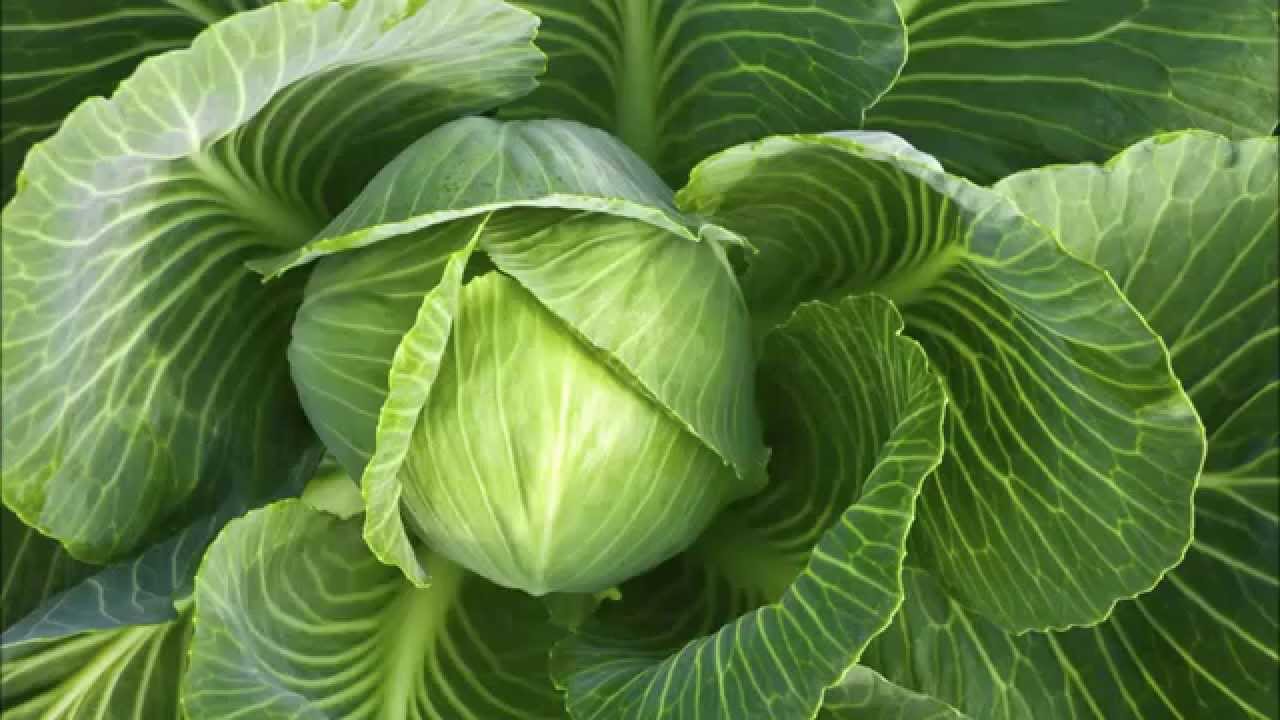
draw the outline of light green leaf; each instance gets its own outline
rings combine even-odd
[[[1196,496],[1195,539],[1184,561],[1151,592],[1117,606],[1108,620],[1094,629],[1012,637],[946,598],[935,582],[920,573],[898,624],[877,647],[875,666],[899,682],[949,700],[984,718],[1232,717],[1268,719],[1280,716],[1278,641],[1280,506],[1280,372],[1280,290],[1277,279],[1277,141],[1273,138],[1236,142],[1204,133],[1183,133],[1141,142],[1107,164],[1049,168],[1016,175],[998,186],[1034,217],[1055,230],[1069,249],[1106,267],[1171,345],[1175,369],[1189,388],[1209,432],[1208,459]]]
[[[771,444],[773,483],[763,492],[725,510],[724,522],[688,553],[655,572],[623,585],[620,600],[602,603],[598,617],[558,650],[559,670],[574,718],[810,718],[817,712],[827,687],[838,683],[869,641],[887,625],[901,602],[900,573],[917,494],[941,457],[945,395],[920,346],[899,336],[903,324],[889,301],[866,295],[832,305],[808,303],[767,340],[761,375]]]
[[[294,322],[293,337],[288,353],[293,381],[315,430],[343,470],[353,478],[361,478],[373,450],[379,414],[387,398],[387,387],[395,351],[416,320],[425,296],[439,286],[450,258],[465,249],[485,218],[475,217],[444,225],[436,226],[379,244],[376,248],[336,255],[317,264]],[[458,261],[465,267],[466,257]]]
[[[192,719],[269,718],[559,718],[561,701],[550,681],[547,666],[550,645],[560,636],[538,601],[521,593],[497,588],[441,560],[431,559],[432,587],[416,588],[398,570],[379,563],[364,545],[358,520],[343,520],[287,499],[230,523],[208,553],[197,580],[194,639],[183,694],[184,707]]]
[[[769,0],[762,2],[689,0],[523,0],[518,2],[543,18],[537,44],[549,54],[549,71],[536,91],[501,111],[511,117],[566,117],[614,132],[667,180],[679,184],[696,161],[731,144],[778,132],[811,132],[860,127],[864,112],[891,84],[906,58],[902,22],[892,2],[876,0]]]
[[[7,629],[54,595],[94,572],[95,567],[75,560],[56,542],[23,523],[6,508],[0,506],[0,632]]]
[[[4,107],[0,128],[0,174],[0,205],[10,199],[21,164],[29,147],[54,133],[66,115],[87,97],[109,94],[144,58],[186,46],[204,27],[234,13],[259,7],[270,0],[204,0],[196,3],[179,0],[97,0],[91,2],[28,0],[8,0],[0,6],[0,107]]]
[[[437,285],[422,295],[413,324],[400,338],[392,356],[386,397],[378,411],[374,453],[363,469],[360,483],[367,513],[364,524],[364,537],[374,555],[382,562],[399,567],[414,584],[426,586],[428,572],[411,544],[402,519],[400,470],[410,452],[410,444],[441,365],[459,303],[463,271],[485,223],[466,222],[444,227],[445,231],[462,230],[471,237],[466,245],[449,256]]]
[[[482,117],[467,117],[441,127],[404,150],[373,179],[354,202],[310,242],[296,250],[252,264],[269,279],[324,255],[354,249],[458,219],[514,208],[552,208],[599,212],[632,218],[693,238],[698,229],[696,219],[683,216],[674,207],[671,190],[639,158],[609,134],[574,122],[551,120],[504,122]]]
[[[766,458],[754,393],[755,360],[749,348],[750,320],[739,287],[728,270],[721,248],[714,241],[690,242],[661,228],[610,215],[586,213],[566,218],[534,234],[505,228],[486,235],[481,245],[495,265],[515,279],[593,348],[599,348],[688,430],[734,469],[741,481],[739,495],[756,491],[763,483]]]
[[[364,512],[364,504],[360,489],[355,479],[346,474],[332,457],[327,456],[322,462],[315,475],[306,485],[300,499],[311,508],[329,513],[345,519],[351,518]]]
[[[1274,80],[1277,57],[1277,9],[1271,0],[1110,0],[959,2],[950,0],[898,2],[908,26],[909,60],[891,90],[868,112],[868,126],[894,131],[942,160],[948,168],[979,182],[990,182],[1016,171],[1053,163],[1104,160],[1127,145],[1154,133],[1191,127],[1204,128],[1239,138],[1269,134],[1276,126],[1280,93]]]
[[[431,548],[494,582],[540,596],[550,592],[599,592],[655,566],[691,544],[723,505],[753,489],[739,482],[726,462],[612,367],[603,355],[585,342],[516,281],[496,272],[472,280],[464,289],[448,350],[417,424],[398,479],[405,522]]]
[[[1116,601],[1147,590],[1180,559],[1190,538],[1192,488],[1203,457],[1204,435],[1190,403],[1171,371],[1162,343],[1101,271],[1066,254],[1050,235],[998,195],[943,173],[915,150],[847,137],[794,135],[737,147],[703,162],[678,197],[684,206],[745,235],[758,249],[743,278],[744,292],[764,331],[799,301],[815,297],[831,299],[869,290],[886,294],[902,306],[909,334],[918,339],[948,383],[948,453],[921,502],[921,530],[913,536],[912,553],[968,604],[1013,630],[1096,623]]]
[[[822,710],[816,720],[966,720],[965,716],[946,704],[934,698],[916,693],[891,683],[874,671],[862,666],[852,667],[841,682],[827,690]]]
[[[124,556],[164,527],[179,526],[236,485],[270,484],[315,443],[286,376],[285,346],[304,276],[264,287],[242,267],[249,259],[302,244],[406,143],[443,121],[497,104],[530,89],[542,57],[530,44],[535,17],[490,0],[438,0],[426,6],[404,0],[361,0],[348,5],[291,1],[236,15],[201,34],[190,47],[146,61],[108,100],[94,98],[77,107],[54,137],[29,153],[24,186],[3,214],[4,502],[27,523],[62,542],[78,558],[100,561]]]

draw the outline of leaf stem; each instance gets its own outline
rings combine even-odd
[[[651,14],[650,0],[622,0],[623,19],[622,60],[616,110],[618,135],[638,155],[652,166],[657,158],[656,104],[657,100],[656,69],[658,61],[655,56],[654,31]]]

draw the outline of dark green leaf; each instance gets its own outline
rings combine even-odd
[[[909,60],[893,87],[868,114],[867,125],[897,132],[943,161],[952,170],[980,182],[994,181],[1012,172],[1054,163],[1104,160],[1122,148],[1153,133],[1197,126],[1239,138],[1270,133],[1276,127],[1279,93],[1275,79],[1277,56],[1276,5],[1270,0],[1106,0],[963,2],[948,0],[898,0],[908,27]]]
[[[889,87],[903,63],[905,52],[902,22],[892,2],[877,0],[767,0],[760,2],[687,0],[523,0],[518,2],[543,18],[537,44],[549,55],[549,71],[535,92],[501,111],[513,117],[563,117],[577,120],[615,133],[666,179],[679,184],[693,165],[707,155],[735,143],[779,132],[814,132],[861,127],[864,111]]]
[[[96,567],[75,560],[55,541],[45,536],[23,523],[6,508],[0,507],[0,606],[0,631],[5,630],[57,593],[94,572]]]

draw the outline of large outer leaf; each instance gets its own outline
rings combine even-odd
[[[287,500],[257,511],[228,525],[207,556],[197,580],[194,635],[183,703],[192,720],[242,718],[557,718],[562,710],[547,669],[548,651],[561,632],[551,626],[540,603],[523,593],[500,589],[439,560],[432,560],[433,586],[426,590],[411,585],[398,570],[379,563],[363,543],[359,519],[344,520],[309,508],[299,501]]]
[[[838,682],[872,637],[885,627],[901,602],[900,570],[919,488],[942,455],[943,388],[918,345],[899,336],[903,324],[889,302],[880,297],[858,297],[834,305],[808,304],[768,339],[762,371],[771,442],[777,452],[772,462],[773,483],[765,492],[725,511],[732,528],[721,529],[713,547],[696,547],[664,569],[621,586],[621,603],[605,603],[598,618],[560,651],[570,710],[575,718],[811,718],[816,713],[827,687]],[[776,573],[786,574],[770,604],[742,615],[741,595],[752,596],[762,583],[770,587]],[[783,527],[798,507],[808,508],[799,536]],[[806,542],[795,565],[779,557],[792,541]],[[816,537],[807,535],[816,516],[824,519]]]
[[[1280,581],[1276,571],[1280,544],[1278,458],[1280,333],[1277,276],[1277,147],[1275,138],[1237,143],[1203,133],[1185,133],[1142,142],[1101,168],[1090,165],[1042,169],[1015,176],[998,187],[1039,220],[1058,231],[1067,247],[1107,268],[1170,343],[1175,365],[1205,418],[1210,438],[1206,470],[1196,494],[1196,537],[1184,561],[1151,592],[1117,606],[1109,619],[1094,629],[1013,637],[950,600],[927,574],[913,571],[903,614],[867,659],[892,679],[955,703],[982,718],[1280,718],[1277,688]]]
[[[270,0],[204,0],[196,3],[179,0],[6,0],[0,8],[0,107],[4,107],[0,128],[0,204],[9,200],[25,154],[31,146],[52,134],[74,107],[87,97],[108,94],[146,57],[186,46],[202,29],[228,15],[261,6]]]
[[[1180,559],[1190,537],[1191,492],[1203,455],[1204,436],[1189,402],[1173,376],[1163,345],[1102,272],[1066,254],[1048,233],[1019,214],[1006,199],[941,172],[930,158],[876,136],[778,136],[727,151],[701,164],[679,198],[690,209],[706,213],[759,246],[742,283],[753,312],[765,322],[808,297],[836,297],[874,288],[901,302],[908,328],[947,380],[951,401],[946,459],[922,498],[921,531],[913,536],[913,553],[972,606],[1014,630],[1093,623],[1103,618],[1115,601],[1148,589]]]
[[[528,44],[536,19],[495,1],[443,0],[421,7],[396,0],[362,0],[352,5],[283,2],[219,22],[186,49],[149,60],[108,99],[90,99],[71,114],[58,134],[28,155],[25,186],[4,212],[4,502],[25,521],[64,543],[75,556],[96,561],[123,555],[163,524],[181,524],[188,509],[209,505],[230,483],[267,484],[284,473],[313,441],[287,379],[283,350],[303,276],[263,288],[242,264],[267,249],[296,247],[406,143],[442,120],[499,103],[529,89],[542,57]]]
[[[868,114],[868,125],[897,132],[943,161],[949,168],[979,182],[993,181],[1012,172],[1051,163],[1103,160],[1127,145],[1156,132],[1199,126],[1239,138],[1271,133],[1278,119],[1276,4],[1270,0],[1110,0],[959,2],[951,0],[898,0],[908,27],[909,59],[894,87]]]
[[[501,112],[514,117],[569,117],[613,132],[670,181],[680,183],[691,166],[707,155],[735,143],[778,132],[812,132],[860,127],[865,110],[889,87],[904,62],[904,33],[894,3],[880,0],[767,0],[760,2],[693,0],[522,0],[518,3],[538,14],[543,22],[537,42],[550,58],[549,72],[536,91]]]

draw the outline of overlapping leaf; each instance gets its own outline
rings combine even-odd
[[[197,580],[195,631],[183,705],[193,720],[245,717],[264,718],[560,718],[562,707],[547,670],[549,646],[562,634],[548,622],[542,606],[528,595],[495,587],[437,558],[431,561],[433,584],[428,590],[413,586],[397,569],[379,563],[362,541],[360,519],[345,520],[312,509],[299,501],[286,500],[254,512],[230,524],[209,552]]]
[[[99,0],[95,2],[46,2],[39,0],[11,0],[0,7],[0,107],[4,108],[0,126],[0,205],[9,200],[24,156],[31,146],[52,134],[76,105],[90,96],[107,95],[147,57],[186,46],[205,27],[233,13],[257,8],[270,0],[210,0],[199,2],[176,0]]]
[[[388,392],[378,411],[373,455],[359,477],[367,514],[363,532],[372,554],[382,562],[399,567],[415,585],[426,587],[428,571],[411,542],[402,518],[400,501],[402,493],[399,475],[424,406],[440,368],[458,305],[465,265],[485,224],[483,220],[477,223],[463,223],[461,228],[469,237],[468,243],[448,257],[436,286],[422,295],[413,323],[395,345],[388,376]],[[457,226],[444,226],[444,232],[454,231]]]
[[[834,305],[808,304],[768,339],[761,371],[770,442],[776,452],[771,462],[772,483],[764,492],[726,510],[724,523],[683,556],[658,571],[622,585],[620,601],[604,603],[598,616],[559,651],[570,711],[575,718],[814,717],[828,686],[837,684],[871,638],[886,626],[901,601],[900,570],[920,486],[942,456],[943,387],[919,346],[899,336],[902,320],[883,297],[858,297]]]
[[[520,4],[543,18],[537,44],[549,55],[549,72],[535,92],[502,111],[512,117],[567,117],[613,132],[670,182],[681,183],[690,167],[707,155],[735,143],[778,132],[815,132],[861,126],[864,112],[892,83],[905,59],[903,26],[893,3],[876,0],[769,0],[762,2],[691,0],[521,0]]]
[[[76,561],[56,542],[23,523],[6,508],[0,507],[0,603],[0,631],[5,630],[57,593],[94,572],[94,566]]]
[[[934,698],[916,693],[891,683],[874,671],[862,666],[854,666],[838,684],[827,690],[822,711],[817,715],[817,720],[965,720],[965,716],[946,704]]]
[[[913,553],[969,604],[1013,630],[1098,622],[1116,601],[1148,589],[1180,559],[1190,537],[1192,488],[1203,457],[1203,433],[1189,402],[1170,371],[1168,355],[1156,336],[1102,272],[1066,254],[1051,236],[998,195],[942,173],[932,158],[874,137],[869,145],[857,135],[777,137],[732,149],[701,164],[679,197],[683,205],[743,234],[759,248],[742,281],[756,317],[766,324],[805,298],[834,298],[868,290],[883,292],[902,306],[909,333],[920,341],[947,381],[951,401],[946,459],[922,498],[920,531],[913,538]]]
[[[254,264],[265,276],[274,277],[316,258],[361,247],[460,218],[513,208],[552,208],[599,212],[632,218],[693,238],[699,223],[675,210],[670,190],[640,159],[608,133],[573,122],[540,120],[504,122],[472,116],[443,126],[404,150],[373,179],[351,205],[318,234],[317,238],[296,250]]]
[[[1100,161],[1153,133],[1192,127],[1209,129],[1238,139],[1271,133],[1276,126],[1280,93],[1274,80],[1277,57],[1276,7],[1270,0],[1106,0],[966,2],[947,0],[898,0],[908,28],[909,60],[888,94],[867,114],[869,127],[892,130],[942,160],[949,169],[980,182],[993,181],[1015,171],[1061,162]]]
[[[499,2],[447,0],[424,6],[399,0],[362,0],[351,5],[282,2],[235,16],[203,33],[190,47],[146,62],[107,100],[93,99],[76,108],[57,135],[29,154],[25,187],[4,211],[4,502],[25,521],[64,543],[75,556],[96,561],[120,557],[165,526],[181,526],[190,510],[217,500],[229,484],[267,484],[288,471],[315,439],[298,409],[283,358],[288,329],[300,297],[302,274],[264,288],[242,265],[267,250],[293,248],[305,241],[406,143],[442,121],[494,105],[530,89],[542,59],[529,42],[537,19]]]
[[[1057,231],[1068,249],[1105,267],[1169,342],[1175,366],[1204,416],[1210,439],[1205,471],[1196,494],[1195,538],[1184,561],[1151,592],[1117,606],[1107,621],[1095,628],[1052,634],[1010,635],[946,597],[940,586],[923,572],[912,571],[902,616],[874,647],[867,660],[892,679],[957,704],[978,718],[1226,717],[1273,718],[1280,714],[1276,691],[1280,593],[1276,570],[1280,544],[1278,458],[1278,339],[1277,148],[1274,138],[1236,143],[1205,133],[1184,133],[1139,143],[1103,167],[1087,165],[1050,168],[1016,175],[998,186],[1034,217]]]

